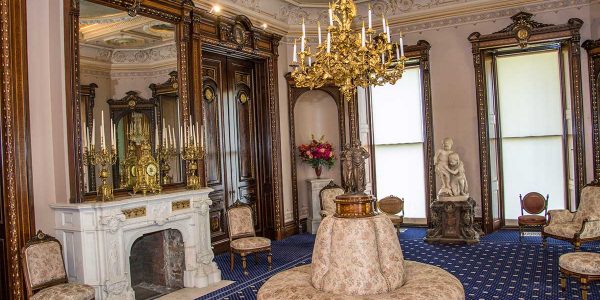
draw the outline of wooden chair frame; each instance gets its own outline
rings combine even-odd
[[[323,197],[322,195],[325,190],[332,189],[338,189],[345,190],[340,186],[338,185],[332,180],[324,187],[319,191],[320,208],[322,212],[323,210]],[[321,213],[320,214],[322,218],[327,217]]]
[[[387,215],[391,215],[391,214],[381,210],[380,205],[379,206],[380,201],[391,198],[396,198],[401,200],[402,202],[402,210],[401,208],[402,216],[402,221],[397,227],[395,223],[394,225],[399,233],[400,233],[400,224],[403,224],[404,220],[405,212],[405,202],[404,198],[399,197],[394,195],[390,195],[376,201],[376,207],[377,211],[381,212]]]
[[[268,270],[270,271],[272,268],[272,250],[271,246],[253,249],[244,249],[246,250],[235,249],[231,246],[229,247],[230,261],[230,271],[233,271],[234,267],[235,257],[235,253],[239,254],[242,259],[242,266],[244,275],[248,275],[247,268],[247,260],[246,255],[255,253],[255,264],[258,264],[258,253],[263,252],[267,252]],[[227,220],[228,226],[231,224],[229,215],[231,210],[236,209],[248,209],[250,212],[252,220],[251,220],[254,225],[254,214],[252,208],[248,205],[237,201],[227,210]],[[231,235],[231,228],[229,227],[229,238],[230,245],[233,240],[249,237],[256,237],[256,233],[253,227],[252,233],[237,235]]]
[[[525,233],[525,229],[529,228],[533,229],[538,227],[541,234],[543,227],[547,224],[548,214],[548,208],[549,194],[544,198],[543,195],[537,192],[528,192],[523,198],[522,194],[519,194],[521,210],[521,216],[524,216],[524,211],[531,215],[538,215],[542,212],[544,212],[544,217],[547,221],[542,225],[536,225],[518,224],[519,228],[519,237],[521,241],[524,233]],[[531,195],[536,195],[545,199],[544,208],[537,213],[531,212],[524,208],[524,201]]]
[[[581,292],[581,298],[584,300],[588,300],[588,284],[593,281],[600,281],[600,275],[590,275],[577,273],[563,268],[559,266],[560,274],[559,272],[560,286],[563,291],[567,290],[566,289],[567,281],[567,277],[573,277],[579,280]]]
[[[30,239],[21,250],[22,264],[27,294],[27,298],[31,298],[37,291],[60,284],[68,283],[66,268],[64,262],[63,249],[61,243],[55,238],[42,232],[41,230],[38,230],[37,234]],[[49,242],[56,242],[59,246],[61,257],[63,264],[63,268],[65,275],[63,278],[56,279],[35,287],[31,285],[31,281],[29,277],[28,266],[26,251],[31,246],[43,243],[47,243]]]

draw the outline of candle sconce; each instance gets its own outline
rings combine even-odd
[[[95,147],[92,143],[89,150],[86,146],[84,149],[84,165],[100,165],[101,169],[99,173],[99,177],[101,180],[101,185],[97,189],[97,195],[102,202],[114,200],[113,191],[113,185],[108,182],[109,173],[108,168],[109,164],[111,166],[116,163],[116,149],[114,148],[108,149],[104,147],[101,147],[101,150],[97,152],[95,151]]]

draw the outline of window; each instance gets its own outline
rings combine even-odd
[[[488,78],[495,78],[495,88],[487,91],[494,91],[496,103],[492,105],[490,122],[495,125],[489,128],[495,131],[490,142],[490,149],[497,162],[492,179],[497,179],[500,199],[504,225],[514,225],[521,214],[519,195],[534,191],[550,195],[548,209],[561,209],[566,207],[572,195],[573,172],[569,172],[570,161],[568,145],[572,143],[566,116],[570,115],[570,103],[567,91],[563,91],[562,60],[560,48],[552,44],[527,51],[500,51],[493,57]]]
[[[427,213],[424,154],[425,141],[423,123],[423,94],[421,70],[418,66],[406,67],[402,79],[393,85],[386,85],[372,88],[371,108],[372,112],[372,124],[376,187],[376,196],[380,198],[390,195],[398,196],[405,199],[405,217],[408,218],[425,220]]]

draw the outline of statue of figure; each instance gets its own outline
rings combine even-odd
[[[365,160],[371,156],[366,149],[361,146],[360,142],[354,142],[351,144],[346,144],[341,154],[340,160],[342,161],[342,176],[346,193],[362,193],[366,190],[365,167],[366,163]]]
[[[370,157],[370,155],[367,150],[363,147],[361,145],[358,141],[355,141],[352,146],[353,149],[352,156],[353,171],[355,190],[356,193],[363,193],[366,189],[366,179],[365,164],[366,164],[365,160]]]
[[[443,147],[436,152],[434,159],[436,173],[440,179],[441,185],[438,195],[441,196],[469,196],[468,189],[468,183],[465,174],[464,164],[461,162],[458,154],[452,150],[453,144],[453,140],[450,138],[443,138]]]
[[[341,151],[340,159],[342,163],[342,178],[346,192],[354,190],[354,186],[352,162],[352,152],[350,144],[346,144],[342,153]]]
[[[468,185],[466,177],[463,163],[460,159],[459,154],[454,152],[449,155],[448,160],[448,165],[450,174],[452,175],[450,184],[453,197],[454,196],[468,196]]]
[[[453,140],[450,138],[444,138],[442,142],[442,149],[438,149],[434,157],[434,161],[435,169],[436,173],[440,179],[441,185],[440,189],[438,194],[443,195],[451,195],[450,176],[450,172],[448,164],[448,159],[450,154],[453,153],[452,147],[453,145]]]

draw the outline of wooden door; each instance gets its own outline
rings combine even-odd
[[[228,233],[226,215],[227,208],[239,200],[252,206],[255,213],[255,223],[257,234],[262,234],[262,217],[259,213],[261,206],[257,191],[256,156],[256,131],[255,82],[254,62],[231,58],[221,55],[204,51],[202,72],[203,76],[203,91],[204,121],[206,133],[206,159],[205,157],[207,186],[215,190],[209,195],[213,203],[210,210],[210,220],[212,240],[216,252],[222,252],[228,249]]]

